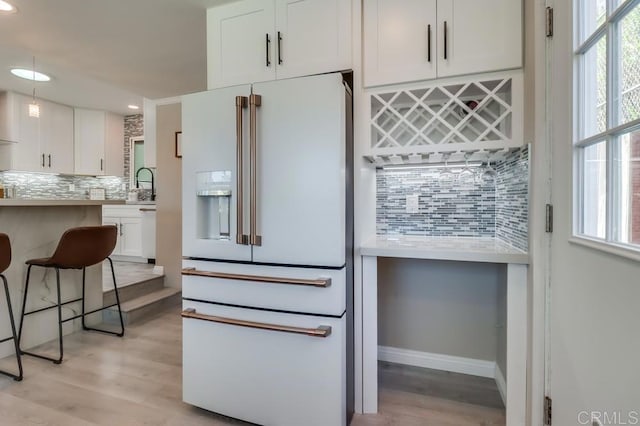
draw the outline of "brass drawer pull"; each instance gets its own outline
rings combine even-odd
[[[279,325],[240,320],[230,318],[206,315],[197,313],[195,309],[190,308],[182,311],[181,317],[184,318],[193,319],[212,322],[237,326],[273,331],[307,335],[313,337],[327,338],[331,333],[331,326],[320,326],[317,328],[305,328]]]
[[[331,286],[331,278],[307,279],[299,279],[261,276],[238,274],[234,274],[214,272],[196,270],[195,268],[186,268],[182,270],[182,275],[189,276],[197,276],[233,280],[259,282],[263,283],[282,284],[306,286],[325,288]]]

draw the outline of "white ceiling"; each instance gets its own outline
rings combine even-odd
[[[107,110],[124,114],[134,113],[126,107],[132,103],[142,106],[142,97],[157,99],[206,90],[206,8],[232,0],[8,0],[19,9],[16,14],[0,15],[0,89],[30,94],[34,83],[10,75],[9,69],[16,66],[32,69],[32,56],[36,57],[36,70],[52,75],[52,82],[36,84],[36,96],[69,105]]]

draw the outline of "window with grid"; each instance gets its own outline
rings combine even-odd
[[[628,245],[640,251],[640,0],[574,0],[576,13],[575,52],[576,123],[574,135],[576,166],[576,219],[575,230],[577,234],[610,243]]]

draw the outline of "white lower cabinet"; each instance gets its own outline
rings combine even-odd
[[[139,261],[144,261],[143,259],[155,258],[155,249],[152,257],[145,257],[145,253],[143,249],[143,240],[146,236],[143,232],[143,217],[139,205],[123,205],[119,206],[103,206],[103,225],[116,225],[118,233],[117,245],[111,255],[125,257],[130,260]],[[131,258],[141,258],[139,259],[129,259]]]
[[[120,254],[124,256],[142,256],[142,218],[126,218],[124,217],[120,219],[120,240],[119,244],[120,248]]]
[[[183,398],[185,402],[224,415],[267,426],[334,426],[346,424],[346,318],[303,315],[234,307],[183,300]]]

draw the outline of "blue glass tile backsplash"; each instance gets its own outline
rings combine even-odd
[[[462,184],[456,179],[443,181],[441,173],[445,168],[403,168],[377,171],[376,217],[378,234],[480,237],[496,237],[522,250],[528,250],[528,147],[510,152],[493,166],[496,172],[494,179],[478,179],[473,184]],[[417,212],[411,213],[406,212],[407,196],[418,195],[418,205]],[[448,167],[455,177],[464,167]],[[476,167],[475,172],[480,175],[485,169]]]

